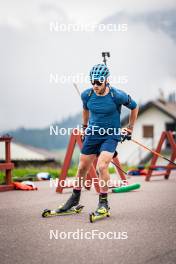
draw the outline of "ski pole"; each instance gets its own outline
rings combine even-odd
[[[122,172],[126,175],[129,175],[128,172],[127,172],[117,165],[111,160],[111,163],[116,167]]]
[[[167,158],[159,153],[147,147],[134,139],[131,139],[132,141],[145,149],[156,155],[169,162],[176,166],[176,163]]]
[[[176,163],[167,158],[159,153],[153,150],[152,150],[139,142],[134,139],[131,139],[132,141],[145,149],[156,155],[169,162],[176,166]],[[79,95],[80,97],[80,92],[78,87],[76,83],[73,83],[74,86],[77,91],[77,92]],[[123,172],[126,174],[127,174],[124,170]]]

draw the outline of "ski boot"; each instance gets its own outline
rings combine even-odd
[[[104,219],[102,218],[109,217],[110,215],[110,211],[109,213],[110,207],[108,206],[107,195],[108,194],[100,194],[99,198],[99,202],[98,207],[96,211],[91,213],[89,216],[90,222],[92,223],[96,221],[97,220]]]
[[[64,205],[58,206],[60,207],[54,210],[45,209],[42,214],[42,217],[56,216],[67,215],[79,213],[81,212],[84,206],[80,205],[79,204],[80,196],[80,192],[75,190],[74,190],[71,196]]]

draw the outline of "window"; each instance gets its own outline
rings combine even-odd
[[[154,136],[154,129],[153,125],[144,125],[143,128],[143,137],[146,138],[153,138]]]
[[[166,131],[171,131],[176,132],[176,122],[172,122],[174,123],[166,123]],[[168,139],[166,143],[166,148],[170,148],[171,147],[169,141],[168,143]],[[175,133],[174,138],[176,141],[176,135]]]
[[[169,131],[174,131],[175,133],[176,129],[176,122],[174,123],[175,122],[171,123],[166,123],[166,130]]]

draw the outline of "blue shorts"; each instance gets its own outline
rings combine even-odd
[[[111,136],[104,138],[99,137],[99,138],[92,136],[86,136],[84,142],[83,141],[83,146],[81,152],[83,154],[87,155],[94,154],[98,155],[103,151],[107,151],[113,153],[114,153],[118,144],[118,140],[111,137]]]

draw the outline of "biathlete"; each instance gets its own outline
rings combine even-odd
[[[65,204],[56,210],[56,213],[60,214],[74,211],[74,208],[79,204],[81,193],[81,182],[86,176],[94,160],[98,155],[97,169],[99,176],[99,181],[104,182],[103,186],[100,184],[100,190],[98,206],[94,216],[105,215],[109,216],[108,191],[108,182],[110,178],[108,171],[108,167],[116,150],[119,141],[121,141],[121,135],[119,132],[120,126],[121,128],[120,121],[121,107],[123,105],[130,109],[129,123],[126,129],[126,134],[123,138],[123,140],[130,140],[136,119],[137,119],[138,109],[137,104],[126,92],[110,86],[108,79],[110,74],[109,70],[105,64],[97,64],[90,70],[90,78],[92,86],[91,88],[85,90],[81,95],[83,106],[83,110],[82,114],[83,118],[83,122],[82,127],[84,131],[84,137],[83,146],[81,151],[78,169],[76,177],[80,185],[74,188],[71,197],[67,200]],[[92,214],[90,220],[92,223]]]

